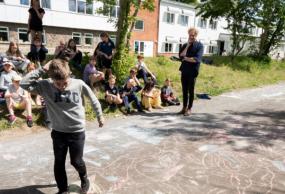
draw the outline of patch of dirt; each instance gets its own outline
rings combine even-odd
[[[42,126],[36,126],[36,125],[31,128],[28,127],[24,125],[25,126],[23,126],[16,128],[9,129],[1,131],[0,132],[0,141],[4,141],[13,139],[19,137],[21,137],[27,135],[44,131],[49,129]]]

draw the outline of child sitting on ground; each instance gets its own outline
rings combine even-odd
[[[147,66],[144,62],[144,57],[142,55],[138,55],[137,58],[138,61],[136,65],[135,66],[137,70],[137,77],[138,79],[143,78],[145,85],[148,80],[148,77],[150,77],[152,81],[153,80],[156,84],[156,78],[154,74],[149,70]]]
[[[161,89],[161,99],[163,104],[166,105],[180,105],[179,99],[176,97],[175,96],[171,86],[171,80],[168,78],[167,78],[164,85]]]
[[[32,117],[32,111],[31,102],[27,91],[26,91],[20,87],[19,83],[22,78],[18,75],[12,77],[12,83],[9,87],[5,94],[5,97],[8,110],[10,115],[9,116],[9,120],[10,124],[12,124],[16,121],[16,117],[14,114],[14,109],[25,109],[27,113],[26,121],[29,128],[33,126]]]
[[[130,102],[135,101],[136,105],[137,108],[139,112],[145,112],[142,110],[141,103],[137,97],[136,94],[138,92],[142,89],[140,85],[139,86],[139,81],[134,79],[129,79],[125,85],[123,89],[123,93],[122,96],[124,104],[128,114],[130,114],[131,113]]]
[[[35,103],[38,107],[39,106],[43,105],[43,100],[40,95],[36,95],[29,93],[28,93],[33,106]],[[35,63],[31,62],[27,65],[27,74],[36,70],[36,68],[37,68]],[[39,81],[41,79],[40,77]]]
[[[108,103],[110,106],[110,108],[117,108],[115,107],[123,102],[120,96],[118,87],[116,86],[115,85],[116,81],[116,77],[114,75],[110,75],[109,77],[108,84],[106,84],[105,89],[105,99]]]
[[[142,105],[149,111],[151,111],[152,108],[156,108],[158,109],[162,108],[161,106],[160,91],[154,87],[154,82],[150,80],[148,81],[147,81],[145,86],[142,92]]]
[[[96,57],[92,56],[89,61],[89,64],[87,64],[84,70],[83,77],[84,82],[91,87],[92,90],[94,88],[94,84],[100,81],[104,80],[105,77],[103,72],[97,70],[95,66],[96,66]]]
[[[35,36],[33,40],[33,44],[31,46],[31,50],[28,54],[28,58],[29,60],[34,62],[37,63],[42,63],[44,62],[46,58],[46,53],[47,55],[48,51],[42,44],[41,39],[39,36]]]

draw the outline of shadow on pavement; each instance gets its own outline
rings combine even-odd
[[[42,189],[52,187],[56,187],[56,184],[52,184],[50,185],[35,185],[27,186],[19,188],[8,189],[4,190],[2,189],[0,190],[0,194],[44,194],[43,192],[38,189]]]
[[[152,117],[152,124],[155,126],[159,126],[153,129],[153,134],[159,136],[169,136],[177,134],[181,134],[190,141],[215,140],[223,139],[228,144],[233,146],[233,149],[236,149],[236,142],[243,140],[248,144],[238,149],[239,151],[254,152],[255,146],[259,145],[268,146],[273,146],[273,141],[278,140],[285,141],[285,111],[274,111],[263,109],[259,109],[254,112],[237,112],[229,110],[219,114],[215,113],[212,114],[208,113],[194,113],[188,117],[177,115],[177,119],[170,119],[166,116],[172,116],[176,113],[156,112],[149,113],[144,115],[146,117]],[[157,124],[160,124],[165,123],[164,127],[159,127],[162,126]]]

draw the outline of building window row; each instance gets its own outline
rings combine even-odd
[[[17,31],[18,39],[19,43],[26,44],[24,43],[31,44],[30,37],[27,32],[28,32],[28,29],[26,28],[18,28]],[[0,30],[0,42],[9,42],[10,39],[9,34],[9,28],[7,27],[2,27],[1,25]],[[42,34],[43,45],[44,44],[46,44],[46,36],[45,29]]]
[[[89,14],[92,15],[93,13],[93,2],[88,2],[81,0],[69,0],[69,11],[79,13],[85,14]]]
[[[40,3],[41,3],[41,7],[49,9],[51,9],[51,0],[41,0]],[[20,4],[23,5],[30,6],[30,0],[20,0]]]
[[[207,19],[200,17],[198,20],[198,27],[204,29],[208,28],[207,27]],[[213,30],[216,30],[217,28],[218,22],[215,20],[209,20],[209,28]]]
[[[183,26],[188,26],[189,22],[189,16],[184,14],[179,14],[178,17],[177,23]],[[164,21],[169,24],[174,24],[176,23],[175,19],[176,21],[176,17],[175,13],[170,12],[166,12],[165,15],[165,19]]]
[[[93,34],[91,33],[84,33],[84,34],[83,36],[81,32],[72,32],[72,39],[74,39],[77,45],[82,46],[80,45],[89,46],[93,46],[94,38]],[[114,35],[110,35],[110,39],[115,43],[116,43],[116,36]]]

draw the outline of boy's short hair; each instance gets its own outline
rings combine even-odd
[[[64,80],[70,77],[71,73],[68,63],[64,60],[60,59],[54,59],[49,66],[48,74],[51,79],[56,80]]]
[[[139,55],[138,54],[137,59],[143,59],[145,57],[143,55]]]
[[[108,33],[106,32],[102,32],[100,35],[100,37],[109,37]]]
[[[133,69],[130,69],[130,73],[137,73],[137,70],[135,68],[131,68]]]
[[[35,41],[41,41],[40,36],[37,34],[36,34],[33,39],[33,43]]]
[[[89,60],[90,61],[97,61],[96,55],[95,57],[94,55],[90,57]]]
[[[110,75],[108,79],[108,80],[115,79],[116,79],[116,76],[112,75]]]

